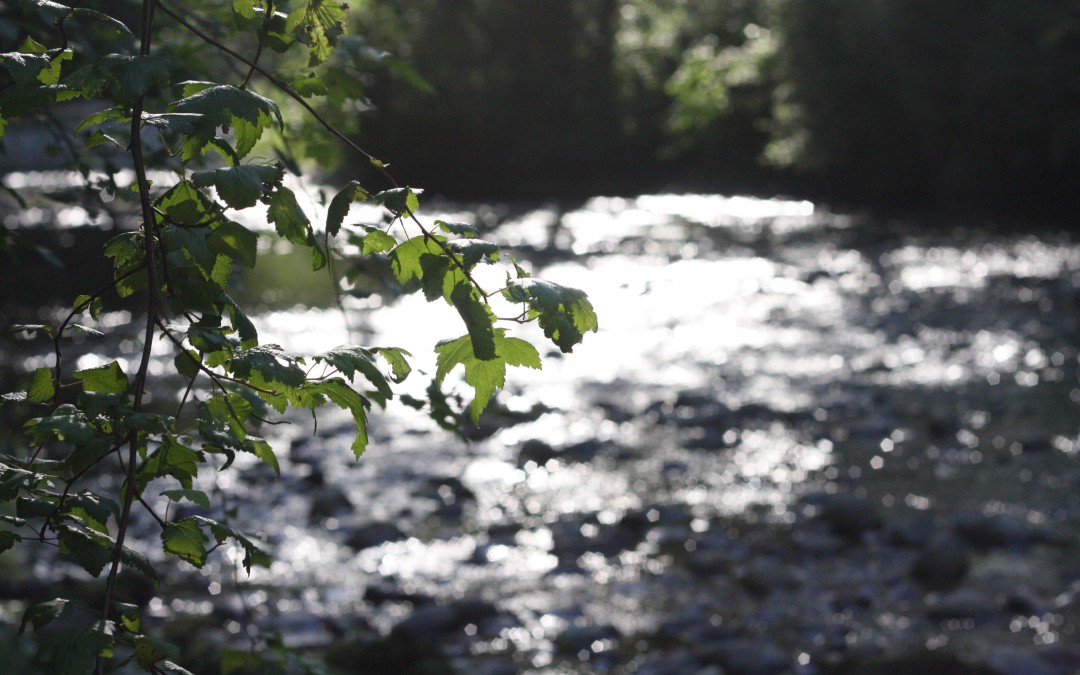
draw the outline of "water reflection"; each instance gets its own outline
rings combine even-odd
[[[1080,248],[1067,237],[955,232],[943,227],[894,232],[817,211],[807,202],[694,195],[650,195],[634,199],[598,198],[572,210],[445,206],[439,217],[482,221],[543,278],[589,290],[603,328],[566,358],[550,355],[541,372],[519,369],[496,401],[511,424],[466,447],[393,404],[373,419],[374,446],[358,464],[350,458],[347,421],[321,414],[316,436],[304,420],[273,431],[285,465],[281,481],[260,476],[256,464],[242,481],[224,474],[215,479],[252,513],[250,524],[290,523],[273,543],[279,561],[252,579],[291,587],[268,612],[361,617],[385,634],[424,602],[482,598],[506,614],[467,621],[455,635],[475,654],[508,654],[519,666],[591,673],[604,653],[627,659],[629,636],[644,635],[648,652],[667,626],[680,636],[735,625],[738,637],[766,635],[805,662],[820,658],[824,645],[898,644],[915,636],[923,643],[970,629],[928,626],[907,573],[920,532],[946,528],[955,511],[1017,516],[1032,526],[1068,526],[1080,521],[1077,486],[1077,288],[1080,284]],[[432,341],[462,333],[456,312],[409,297],[395,302],[347,297],[344,310],[311,308],[268,310],[255,320],[263,340],[311,354],[353,340],[410,349],[419,371],[434,372]],[[1074,608],[1057,617],[1004,625],[1014,636],[1076,635]],[[836,494],[858,497],[862,511],[822,523]],[[1032,575],[1062,575],[1061,563],[1051,553],[1030,562]],[[375,523],[389,535],[357,544],[357,534]],[[323,496],[342,508],[318,514],[310,504]],[[890,531],[871,517],[880,507],[890,513]],[[979,576],[1008,574],[979,559]],[[393,587],[378,602],[369,590],[384,582]],[[415,377],[408,386],[419,396],[425,382]],[[96,365],[88,353],[77,365]]]

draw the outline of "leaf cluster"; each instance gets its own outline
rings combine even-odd
[[[285,4],[262,0],[233,0],[229,31],[248,40],[252,50],[246,57],[202,28],[207,22],[179,14],[170,2],[145,2],[137,41],[123,21],[106,13],[48,0],[29,0],[21,19],[35,30],[14,51],[0,53],[0,142],[11,119],[34,116],[77,98],[101,106],[77,125],[68,144],[79,167],[116,150],[127,154],[136,178],[126,186],[109,177],[139,227],[112,236],[100,253],[113,265],[111,284],[76,296],[61,322],[12,326],[13,330],[49,343],[53,362],[27,373],[20,386],[0,399],[24,419],[24,446],[0,458],[0,553],[15,547],[45,546],[102,582],[105,600],[99,613],[61,598],[27,607],[20,630],[39,633],[39,659],[56,672],[84,672],[133,664],[148,672],[184,672],[177,649],[144,632],[138,608],[114,601],[118,571],[130,567],[157,585],[162,559],[204,567],[218,547],[234,546],[245,570],[271,563],[257,537],[230,525],[232,513],[212,489],[213,473],[231,468],[238,454],[249,454],[280,474],[281,462],[260,429],[295,410],[313,415],[329,404],[347,413],[355,428],[351,449],[357,458],[368,448],[370,409],[399,399],[452,429],[461,421],[442,388],[459,365],[474,395],[468,413],[474,423],[504,383],[508,366],[541,368],[540,353],[532,343],[511,335],[508,326],[536,321],[553,344],[569,352],[598,322],[584,293],[534,279],[470,224],[420,220],[420,190],[395,184],[381,163],[355,146],[391,186],[380,191],[359,180],[348,182],[328,202],[323,223],[306,211],[287,178],[288,113],[300,107],[321,123],[322,119],[306,99],[330,94],[318,73],[341,46],[358,47],[345,36],[345,5],[329,0],[307,0]],[[316,354],[295,354],[262,339],[254,323],[232,296],[234,269],[258,265],[261,241],[275,239],[309,251],[313,270],[328,269],[328,281],[336,283],[335,262],[358,295],[359,271],[372,264],[387,271],[386,285],[398,293],[417,293],[459,316],[465,334],[435,343],[437,366],[424,401],[398,395],[398,388],[412,373],[411,354],[400,347],[347,344]],[[102,358],[98,365],[72,369],[64,357],[72,334],[99,338],[114,297],[143,303],[141,356]],[[180,79],[192,67],[177,56],[185,51],[154,47],[166,30],[216,51],[245,74],[217,79]],[[163,376],[184,383],[184,391],[149,406],[146,387],[159,374],[150,366],[163,348],[171,352],[171,371]],[[152,556],[133,544],[127,532],[135,517],[157,526],[161,549]],[[265,52],[303,52],[303,64],[292,71],[273,75],[261,61]],[[385,215],[380,223],[348,222],[352,204],[375,203]],[[478,281],[483,271],[508,266],[505,285],[490,289]],[[223,654],[222,671],[251,666],[245,655]],[[261,158],[256,149],[277,149],[277,162]],[[523,309],[500,319],[498,304]],[[326,124],[325,137],[352,140]],[[72,29],[89,24],[100,29],[76,34]],[[155,150],[148,150],[143,137],[156,138]],[[266,229],[249,226],[261,218]]]

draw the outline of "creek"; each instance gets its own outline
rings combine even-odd
[[[1003,227],[981,222],[893,221],[830,213],[807,202],[701,195],[654,195],[549,205],[435,205],[423,217],[475,222],[543,278],[588,291],[602,326],[568,356],[547,354],[542,371],[513,369],[491,412],[465,443],[395,403],[372,416],[372,445],[359,462],[352,457],[349,420],[329,414],[266,430],[282,461],[282,477],[253,461],[210,482],[239,510],[236,524],[266,536],[275,564],[237,577],[232,553],[216,554],[203,570],[174,570],[170,597],[149,599],[149,613],[186,643],[243,646],[256,625],[298,650],[316,650],[344,672],[579,673],[723,673],[734,674],[883,672],[1036,674],[1080,672],[1080,464],[1078,354],[1080,330],[1080,243],[1067,229]],[[350,341],[409,348],[419,371],[434,372],[433,341],[462,333],[452,308],[443,317],[419,297],[346,299],[344,312],[283,253],[245,277],[238,292],[264,307],[257,318],[261,339],[310,354]],[[3,367],[37,365],[24,346],[14,346]],[[95,364],[88,348],[78,367]],[[102,321],[124,323],[118,311]]]

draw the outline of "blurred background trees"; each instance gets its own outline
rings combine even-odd
[[[673,188],[766,192],[782,189],[857,203],[907,207],[1064,210],[1077,206],[1080,138],[1080,0],[822,0],[810,3],[795,0],[526,0],[504,4],[493,0],[366,0],[352,8],[366,47],[350,65],[357,98],[333,111],[349,120],[381,156],[392,158],[404,179],[460,197],[566,196]]]

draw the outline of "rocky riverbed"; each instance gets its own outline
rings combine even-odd
[[[215,646],[247,647],[251,636],[278,635],[296,669],[309,654],[346,673],[608,673],[742,675],[861,673],[1060,675],[1080,672],[1080,465],[1078,357],[1080,243],[1054,227],[1033,231],[980,224],[882,222],[824,213],[803,202],[658,195],[629,200],[600,198],[571,208],[452,208],[455,218],[481,222],[534,266],[536,275],[590,290],[604,329],[564,360],[552,355],[541,372],[515,372],[489,415],[465,443],[392,406],[373,421],[373,446],[358,463],[350,457],[348,425],[332,420],[274,428],[283,476],[255,463],[216,481],[248,528],[266,533],[277,560],[271,568],[236,578],[231,554],[218,555],[202,572],[173,571],[175,596],[145,598],[166,636],[184,643],[209,671]],[[306,352],[347,340],[339,311],[280,309],[260,317],[263,338]],[[411,297],[375,314],[361,301],[349,307],[350,321],[374,341],[429,352],[431,334],[415,330],[421,309]]]

